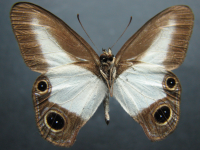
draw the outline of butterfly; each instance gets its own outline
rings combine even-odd
[[[36,116],[37,125],[43,138],[55,145],[69,147],[73,145],[77,135],[82,126],[90,119],[102,102],[104,103],[106,121],[108,124],[110,119],[109,112],[109,97],[113,95],[126,112],[137,122],[141,125],[148,138],[152,141],[157,141],[163,139],[175,130],[179,120],[180,108],[181,86],[178,78],[170,71],[179,67],[184,61],[193,27],[194,17],[192,10],[187,6],[173,6],[166,9],[155,16],[146,23],[132,36],[131,36],[114,57],[111,49],[105,50],[99,57],[88,43],[71,28],[60,19],[51,13],[37,5],[25,2],[16,3],[12,8],[10,15],[12,27],[20,48],[22,56],[27,66],[32,70],[41,74],[36,80],[33,86],[32,94]]]

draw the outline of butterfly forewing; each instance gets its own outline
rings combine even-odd
[[[17,3],[12,7],[10,15],[13,30],[15,34],[23,57],[26,64],[34,71],[42,73],[46,72],[49,69],[61,65],[69,63],[88,61],[93,63],[98,66],[100,64],[98,55],[95,52],[89,45],[89,44],[67,25],[60,19],[51,13],[40,7],[30,3]]]
[[[120,67],[123,62],[132,62],[140,61],[153,64],[159,65],[164,67],[168,70],[172,70],[178,67],[184,60],[187,51],[188,45],[192,31],[193,25],[194,16],[191,10],[188,6],[173,6],[163,11],[151,19],[128,40],[119,51],[116,56],[116,66],[119,66],[118,70],[121,72]]]

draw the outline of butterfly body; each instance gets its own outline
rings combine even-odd
[[[179,67],[182,63],[186,54],[190,37],[192,32],[194,16],[191,10],[188,6],[173,6],[163,11],[151,19],[134,34],[122,47],[115,57],[110,49],[103,50],[103,54],[99,57],[89,44],[66,24],[56,16],[44,9],[36,5],[29,3],[23,2],[17,3],[12,7],[10,15],[13,29],[20,48],[23,59],[29,68],[34,71],[41,73],[33,85],[32,94],[36,116],[37,125],[42,136],[48,141],[56,145],[69,147],[73,145],[77,135],[82,126],[88,121],[95,112],[100,104],[104,102],[106,124],[110,121],[109,112],[109,96],[113,96],[130,116],[141,125],[145,133],[150,140],[155,141],[161,140],[174,131],[178,123],[180,111],[181,86],[179,80],[171,71]]]

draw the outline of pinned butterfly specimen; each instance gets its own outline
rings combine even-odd
[[[151,19],[134,34],[122,47],[115,57],[110,49],[104,50],[102,55],[98,56],[88,43],[60,19],[46,10],[36,5],[30,3],[22,2],[14,5],[11,10],[10,16],[13,30],[19,45],[23,59],[28,67],[32,70],[42,74],[36,80],[33,86],[32,94],[36,116],[37,125],[42,136],[48,141],[56,145],[68,147],[72,146],[80,129],[92,116],[103,101],[105,109],[105,117],[107,124],[109,121],[109,96],[114,96],[126,112],[136,121],[141,125],[145,133],[150,140],[155,141],[162,140],[172,132],[176,127],[179,119],[180,109],[181,86],[179,80],[171,71],[179,67],[182,63],[186,55],[189,40],[192,32],[194,17],[191,9],[187,6],[173,6],[164,10]]]

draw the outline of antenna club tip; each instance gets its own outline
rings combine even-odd
[[[77,18],[79,18],[79,14],[77,14]]]

